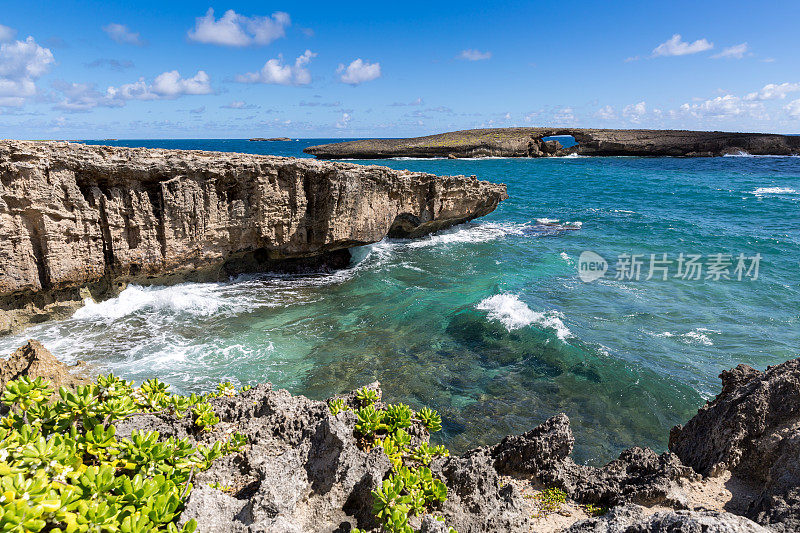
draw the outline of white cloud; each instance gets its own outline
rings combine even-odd
[[[340,76],[340,81],[347,84],[356,85],[379,78],[381,75],[381,68],[379,63],[368,63],[359,58],[351,62],[346,68],[343,64],[339,65],[337,72]]]
[[[306,67],[313,57],[318,55],[307,49],[302,55],[296,58],[294,65],[283,65],[281,55],[276,59],[271,59],[266,62],[260,71],[237,75],[236,81],[243,83],[258,83],[288,85],[305,85],[311,83],[311,75],[309,71]]]
[[[460,52],[458,57],[465,60],[472,61],[487,60],[491,58],[492,54],[490,51],[482,52],[476,49],[466,49]]]
[[[251,45],[265,45],[285,36],[285,30],[291,23],[290,16],[284,12],[275,12],[269,17],[248,17],[238,14],[233,10],[228,10],[219,20],[215,20],[213,8],[209,8],[205,16],[196,18],[195,28],[188,32],[189,39],[201,43],[240,47]]]
[[[659,45],[652,52],[652,57],[667,56],[679,56],[693,54],[709,50],[713,48],[714,44],[704,39],[700,39],[690,43],[682,41],[681,34],[674,34],[670,39]]]
[[[140,37],[139,33],[132,32],[126,25],[115,23],[110,23],[102,28],[105,33],[114,41],[121,44],[130,44],[138,46],[144,45],[145,43]]]
[[[5,42],[10,41],[14,38],[16,34],[16,30],[7,26],[0,25],[0,42]]]
[[[53,85],[65,98],[54,107],[68,111],[87,111],[96,107],[120,107],[130,100],[149,100],[174,99],[184,95],[200,95],[211,94],[210,78],[205,71],[200,70],[192,78],[182,78],[177,70],[165,72],[156,77],[151,84],[142,78],[135,82],[121,85],[116,87],[110,85],[104,93],[96,90],[93,84],[83,84],[58,82]]]
[[[643,101],[638,103],[628,105],[623,108],[622,115],[623,117],[633,123],[639,123],[644,116],[646,115],[647,111],[646,103]]]
[[[712,56],[714,58],[742,59],[750,50],[747,42],[725,48],[719,53]]]
[[[239,109],[243,110],[256,109],[260,107],[260,106],[253,104],[248,104],[243,101],[234,101],[226,105],[221,106],[222,108],[231,109]]]
[[[731,94],[723,95],[699,103],[691,104],[685,103],[680,108],[681,112],[696,118],[713,118],[717,119],[735,117],[744,115],[759,118],[764,118],[764,113],[763,104],[751,102]]]
[[[0,106],[7,106],[18,107],[23,105],[25,99],[34,96],[37,91],[35,81],[46,73],[55,61],[51,51],[38,45],[30,35],[25,41],[18,41],[3,43],[0,47]]]
[[[759,91],[750,93],[745,96],[744,100],[751,101],[761,101],[779,99],[785,99],[788,93],[800,91],[800,83],[790,83],[786,82],[781,84],[767,84]]]
[[[167,98],[173,98],[183,95],[198,95],[209,94],[213,91],[210,86],[210,78],[206,72],[201,70],[192,78],[182,78],[177,70],[162,73],[156,77],[151,87],[151,91],[160,97]]]
[[[341,119],[336,123],[335,127],[338,129],[344,129],[348,127],[350,122],[352,118],[350,114],[345,112],[344,114],[343,112]]]
[[[616,112],[614,108],[610,105],[606,105],[599,110],[595,113],[595,117],[604,120],[609,120],[617,118]]]
[[[793,101],[786,105],[784,109],[786,110],[788,114],[791,118],[800,119],[800,99],[798,99]]]

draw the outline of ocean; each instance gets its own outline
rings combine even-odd
[[[206,391],[224,379],[239,384],[266,382],[319,400],[379,379],[386,400],[439,409],[445,428],[433,438],[458,452],[528,430],[560,411],[569,415],[576,440],[575,460],[599,465],[634,444],[665,450],[670,427],[688,420],[705,401],[719,392],[719,373],[742,362],[760,369],[800,355],[800,157],[742,157],[705,159],[588,158],[368,161],[397,169],[468,175],[507,184],[510,197],[492,215],[416,240],[387,240],[353,250],[351,267],[331,274],[243,276],[223,283],[187,283],[166,287],[129,287],[116,299],[86,305],[70,319],[34,326],[15,336],[0,337],[0,352],[9,353],[29,338],[37,338],[63,361],[85,360],[99,369],[138,381],[157,376],[179,392]],[[233,151],[303,157],[302,148],[334,139],[251,143],[246,140],[171,140],[103,141],[96,144]]]

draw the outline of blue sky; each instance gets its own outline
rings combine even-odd
[[[774,2],[761,7],[751,2],[505,2],[497,6],[487,2],[206,2],[34,1],[6,3],[0,14],[0,138],[237,138],[258,136],[325,137],[384,137],[418,135],[475,127],[548,126],[715,129],[741,131],[800,132],[800,34],[800,2]]]

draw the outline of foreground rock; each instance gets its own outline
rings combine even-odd
[[[687,511],[647,513],[645,509],[636,505],[626,505],[613,509],[604,516],[579,522],[566,529],[566,533],[714,533],[769,533],[767,529],[745,518],[725,512],[711,511]]]
[[[800,531],[800,359],[795,359],[760,372],[746,365],[741,365],[720,375],[723,385],[721,393],[684,426],[677,426],[671,431],[669,446],[685,463],[704,475],[716,476],[727,470],[755,487],[757,495],[746,511],[747,516],[778,531]]]
[[[507,437],[495,445],[478,448],[458,456],[434,459],[430,470],[448,486],[448,500],[432,510],[460,533],[550,531],[581,533],[737,532],[798,531],[800,511],[798,464],[800,457],[800,358],[759,372],[743,365],[723,374],[723,391],[684,426],[673,429],[669,451],[659,455],[645,447],[622,451],[619,458],[601,467],[577,465],[570,457],[575,442],[566,415],[555,416],[527,433]],[[240,453],[219,459],[209,470],[198,474],[180,521],[197,520],[200,532],[346,532],[355,527],[377,532],[379,525],[372,513],[372,491],[391,473],[391,465],[381,448],[365,449],[354,435],[356,416],[351,410],[331,415],[326,402],[314,401],[263,385],[236,396],[211,400],[220,422],[211,432],[197,431],[190,417],[177,418],[166,414],[140,415],[117,423],[117,437],[130,436],[133,430],[158,430],[163,437],[187,438],[194,443],[216,441],[235,431],[246,434],[249,443]],[[33,340],[7,360],[0,362],[0,375],[5,380],[28,374],[69,383],[67,369]],[[533,515],[528,488],[562,488],[575,511],[588,504],[611,508],[604,517],[550,521]],[[749,488],[735,505],[711,498],[697,489],[709,484],[723,471],[732,491],[736,490],[730,472]],[[428,515],[414,518],[414,526],[424,533],[443,532],[442,524]],[[427,430],[417,423],[408,430],[415,442],[429,440]],[[355,393],[341,397],[354,408]]]
[[[392,157],[439,157],[458,158],[481,157],[539,157],[562,156],[573,154],[592,156],[654,156],[709,157],[744,152],[755,155],[790,155],[800,153],[800,137],[774,134],[714,132],[671,130],[629,130],[562,128],[498,128],[460,131],[407,139],[370,139],[313,146],[303,150],[322,159],[356,158],[361,159],[378,159]],[[546,141],[542,138],[554,136],[573,136],[578,146],[563,149],[557,141]]]
[[[29,340],[27,344],[19,348],[6,359],[0,363],[0,392],[4,390],[7,383],[25,376],[35,379],[40,377],[49,380],[56,391],[62,386],[69,388],[90,383],[92,381],[88,376],[88,369],[84,362],[71,367],[56,359],[42,344],[35,340]]]
[[[479,181],[474,177],[443,176],[342,163],[323,163],[311,160],[229,153],[104,147],[52,142],[0,141],[0,335],[34,322],[67,316],[86,298],[113,295],[124,282],[157,283],[186,280],[215,280],[246,271],[339,267],[349,262],[348,248],[380,241],[384,236],[414,237],[488,214],[506,197],[505,186]]]

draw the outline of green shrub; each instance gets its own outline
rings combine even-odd
[[[411,517],[429,513],[447,499],[447,488],[442,481],[434,477],[428,466],[434,456],[447,456],[450,452],[443,446],[433,446],[425,442],[412,448],[412,436],[405,430],[413,425],[415,419],[432,431],[441,430],[441,418],[435,411],[424,408],[415,416],[410,407],[404,404],[388,405],[380,409],[375,406],[378,396],[375,391],[364,388],[357,392],[357,399],[364,405],[356,411],[358,420],[355,427],[355,432],[363,446],[380,446],[392,464],[392,472],[373,493],[373,512],[380,521],[384,530],[389,533],[413,533],[413,529],[409,523]],[[453,528],[448,528],[449,533],[456,533]],[[333,413],[333,405],[328,404]],[[352,530],[357,533],[361,530]]]
[[[77,387],[73,392],[61,387],[56,401],[51,403],[53,392],[46,380],[23,378],[8,383],[1,399],[10,411],[0,422],[0,531],[47,532],[191,533],[197,527],[193,519],[179,530],[176,525],[186,497],[192,489],[192,477],[196,471],[206,469],[218,458],[241,449],[246,443],[246,436],[237,433],[210,446],[193,446],[187,439],[161,438],[157,431],[133,431],[130,437],[118,439],[113,422],[143,413],[168,413],[183,417],[192,407],[196,428],[210,432],[219,420],[206,400],[214,395],[184,397],[169,393],[167,384],[150,379],[138,387],[113,375],[98,377],[96,383]],[[217,394],[229,395],[232,385],[224,383]]]

